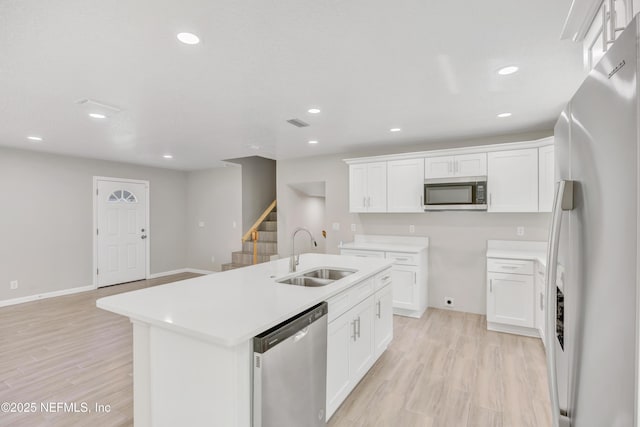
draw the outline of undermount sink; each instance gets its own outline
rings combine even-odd
[[[279,283],[287,284],[299,286],[314,287],[324,286],[332,283],[337,280],[344,278],[356,272],[358,270],[323,268],[309,271],[298,275],[284,279],[276,280]]]

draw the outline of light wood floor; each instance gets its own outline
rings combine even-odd
[[[485,316],[431,309],[420,320],[394,316],[394,342],[330,420],[329,426],[392,426],[396,427],[465,426],[543,427],[550,424],[544,353],[540,340],[486,331]],[[70,413],[0,414],[0,426],[129,426],[133,425],[132,376],[132,329],[128,319],[96,308],[95,300],[104,296],[188,278],[196,275],[183,274],[8,307],[0,308],[0,402],[74,402],[86,402],[92,410],[95,403],[111,405],[111,413]]]
[[[329,423],[331,427],[379,426],[460,427],[500,426],[505,427],[543,427],[551,425],[544,349],[539,339],[530,338],[487,331],[485,316],[429,308],[421,320],[394,316],[394,339],[391,345],[333,416]]]
[[[105,296],[198,276],[188,273],[104,288],[93,291],[42,300],[24,304],[0,308],[0,402],[35,402],[39,407],[42,402],[86,402],[92,410],[95,403],[111,405],[111,412],[107,414],[91,413],[56,413],[14,414],[0,413],[0,426],[133,426],[132,343],[132,328],[128,318],[99,309],[95,305],[96,300]]]

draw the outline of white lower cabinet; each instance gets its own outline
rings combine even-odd
[[[546,290],[545,273],[544,268],[540,265],[537,266],[535,279],[536,283],[535,306],[536,327],[544,344],[545,343],[546,323],[546,312],[545,308],[546,300]]]
[[[487,279],[487,329],[524,335],[539,336],[535,323],[534,306],[535,292],[533,272],[533,261],[488,258],[487,263],[488,270]]]
[[[421,246],[416,245],[415,251],[397,251],[398,244],[386,244],[391,250],[371,250],[358,248],[359,241],[347,245],[351,247],[341,249],[341,255],[364,257],[387,258],[395,263],[391,266],[393,312],[398,315],[420,318],[428,306],[428,238],[417,238],[413,239],[419,239]],[[407,237],[393,237],[400,241],[408,239]],[[377,243],[381,249],[385,248],[385,243]],[[375,239],[375,235],[369,238]]]
[[[418,267],[401,265],[395,265],[391,268],[393,287],[393,306],[397,308],[409,310],[417,310],[419,301],[418,294],[418,286],[417,281]]]
[[[338,310],[344,310],[344,302],[348,300],[349,308],[337,317],[329,316],[327,344],[327,387],[326,419],[328,420],[357,384],[369,370],[391,341],[393,334],[393,317],[391,303],[391,280],[384,281],[384,277],[390,278],[390,274],[388,270],[369,280],[371,284],[355,285],[343,293],[331,298],[329,302],[329,314],[334,306]],[[369,289],[368,296],[364,291]]]
[[[374,356],[376,359],[385,351],[392,339],[393,335],[393,317],[392,286],[388,285],[375,294],[374,317]]]

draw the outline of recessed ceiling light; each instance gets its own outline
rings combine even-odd
[[[261,146],[256,144],[251,144],[247,145],[247,147],[253,150],[260,150],[261,148]]]
[[[310,144],[316,144],[319,142],[316,140],[311,140],[307,142]]]
[[[504,118],[509,117],[513,114],[509,112],[503,112],[505,113],[501,113],[496,116],[499,118]]]
[[[100,119],[105,119],[106,117],[106,115],[98,113],[90,113],[88,114],[91,118]]]
[[[27,136],[27,139],[34,141],[43,141],[43,138],[38,136]]]
[[[401,130],[401,128],[392,128],[388,130],[391,132],[400,132]]]
[[[174,157],[170,154],[166,154],[162,156],[164,157],[163,158],[167,159],[171,159]]]
[[[519,69],[519,67],[515,66],[506,66],[498,70],[498,74],[503,75],[509,75],[514,73],[518,71]]]
[[[179,41],[185,44],[193,45],[197,44],[201,41],[200,40],[198,36],[192,33],[184,32],[177,34],[177,37]]]
[[[308,113],[315,114],[317,114],[321,112],[321,110],[317,108],[312,108],[308,110]]]

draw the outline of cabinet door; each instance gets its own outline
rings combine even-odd
[[[374,355],[376,359],[383,353],[391,341],[393,336],[393,323],[392,290],[391,285],[387,285],[375,293],[374,320],[374,343],[375,348]]]
[[[391,161],[387,162],[387,212],[423,212],[423,202],[424,174],[424,159],[415,159]]]
[[[488,212],[538,212],[538,148],[492,152],[488,153],[488,180],[487,187],[489,198]]]
[[[351,341],[349,352],[349,363],[351,380],[354,385],[362,378],[373,364],[374,360],[374,355],[373,342],[374,338],[373,323],[374,314],[373,310],[374,302],[374,296],[372,295],[354,307],[349,313],[352,313],[352,318],[355,323],[355,339]]]
[[[497,323],[526,327],[534,327],[534,291],[533,276],[527,275],[506,274],[498,273],[489,273],[487,287],[487,321]]]
[[[387,212],[387,162],[379,162],[377,163],[372,163],[367,165],[367,212]]]
[[[439,157],[427,157],[425,160],[425,179],[438,178],[444,178],[454,176],[454,170],[453,166],[454,158],[453,156],[441,156]]]
[[[487,176],[487,153],[477,153],[473,154],[455,156],[455,175],[460,177],[465,176]]]
[[[349,208],[350,212],[366,212],[367,192],[367,164],[364,164],[349,165]]]
[[[554,159],[554,145],[539,147],[539,212],[551,212],[553,203],[555,180],[554,174],[555,170]]]
[[[326,408],[327,408],[326,419],[330,417],[349,393],[350,389],[349,349],[355,337],[355,327],[350,312],[348,312],[328,324],[327,353]]]
[[[392,279],[392,284],[393,306],[395,308],[414,310],[418,309],[419,296],[418,294],[417,277],[418,267],[395,265],[391,267]]]

